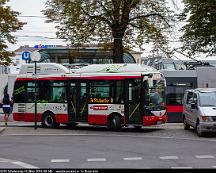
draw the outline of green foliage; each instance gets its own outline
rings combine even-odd
[[[8,65],[11,63],[11,59],[9,58],[14,54],[11,52],[7,51],[8,45],[7,47],[7,43],[9,43],[14,44],[16,41],[15,37],[10,34],[20,29],[21,29],[24,23],[20,22],[17,18],[17,16],[20,14],[10,9],[10,7],[5,6],[6,2],[10,1],[8,0],[0,0],[0,64],[7,65]]]
[[[47,22],[55,22],[58,24],[57,29],[57,36],[71,42],[71,46],[82,45],[85,43],[109,43],[113,42],[114,52],[122,52],[122,46],[129,48],[133,48],[133,45],[140,46],[146,43],[154,42],[155,48],[166,50],[167,48],[167,42],[166,38],[163,34],[164,31],[168,31],[170,27],[170,23],[173,18],[171,15],[171,11],[166,6],[165,0],[47,0],[46,9],[42,11],[48,18]],[[120,59],[115,61],[120,63]],[[114,53],[115,59],[117,54]]]
[[[183,50],[187,50],[190,54],[194,54],[199,52],[206,53],[210,55],[216,54],[216,1],[214,0],[183,0],[185,7],[183,12],[180,17],[181,21],[185,21],[188,23],[181,29],[184,33],[181,39],[183,42]]]

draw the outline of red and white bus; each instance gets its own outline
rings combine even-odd
[[[143,126],[158,125],[167,122],[167,116],[165,102],[165,90],[166,82],[164,77],[160,72],[149,66],[137,64],[97,64],[84,67],[72,73],[65,67],[59,64],[51,63],[38,63],[37,68],[38,75],[36,79],[33,74],[34,70],[34,64],[29,64],[23,65],[15,81],[13,97],[14,101],[13,114],[14,121],[23,121],[34,122],[35,104],[35,92],[37,101],[37,122],[41,122],[43,127],[56,127],[61,124],[65,124],[72,127],[80,122],[85,122],[91,125],[98,125],[107,126],[109,129],[117,131],[122,127],[130,125],[139,128]]]

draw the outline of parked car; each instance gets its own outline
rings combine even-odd
[[[184,129],[187,130],[191,127],[195,128],[196,132],[198,136],[203,136],[208,132],[216,132],[216,88],[196,88],[198,89],[194,89],[186,90],[184,94],[183,103],[183,115]]]

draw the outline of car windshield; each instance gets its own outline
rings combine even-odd
[[[216,106],[216,91],[214,92],[205,92],[199,93],[200,97],[200,106],[207,107]]]

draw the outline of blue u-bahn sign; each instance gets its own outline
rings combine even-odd
[[[22,60],[30,60],[31,58],[30,54],[32,53],[28,52],[23,52],[22,55]]]

